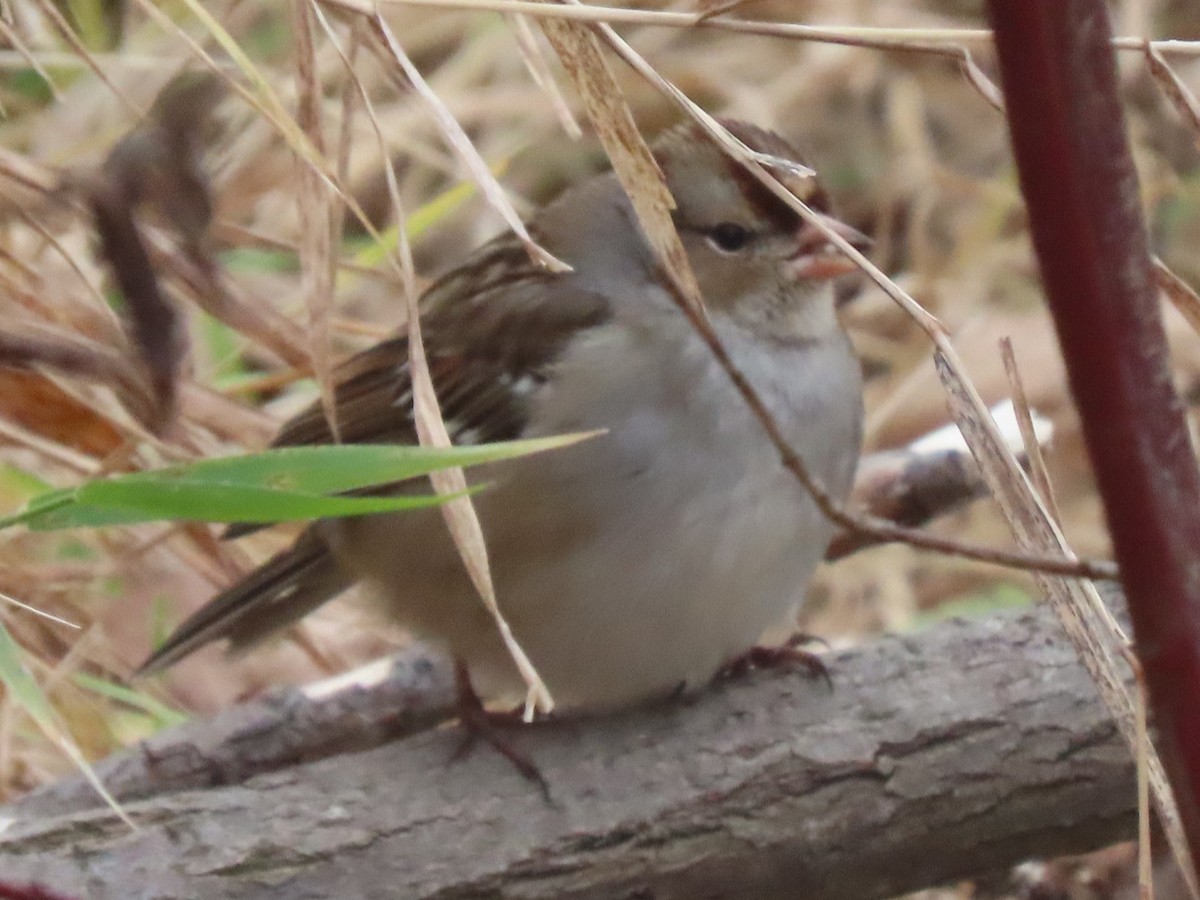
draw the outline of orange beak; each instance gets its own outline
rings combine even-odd
[[[852,272],[858,268],[856,264],[833,245],[824,231],[806,220],[796,232],[797,253],[790,259],[790,269],[797,279],[818,280],[828,279]],[[844,239],[857,249],[866,249],[872,243],[868,237],[852,227],[829,216],[821,215],[822,222],[833,232]]]

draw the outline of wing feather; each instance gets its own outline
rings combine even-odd
[[[509,237],[485,245],[468,264],[435,283],[421,299],[423,326],[431,376],[451,437],[456,443],[476,443],[517,438],[524,432],[531,399],[562,351],[579,332],[601,324],[611,316],[608,302],[597,294],[573,287],[568,276],[550,274],[530,263],[519,243]],[[274,557],[191,616],[144,664],[138,674],[161,670],[209,642],[226,638],[239,650],[294,622],[351,585],[353,579],[341,570],[315,527],[309,529],[287,550]],[[394,337],[349,358],[336,369],[334,397],[341,437],[344,442],[416,444],[406,337]],[[334,439],[319,401],[283,425],[272,447],[330,444]],[[257,525],[236,525],[225,534],[234,538],[258,529]]]

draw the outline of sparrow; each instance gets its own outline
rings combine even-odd
[[[534,215],[528,230],[572,271],[554,274],[534,263],[512,234],[497,237],[427,289],[419,303],[430,374],[453,443],[468,444],[593,431],[603,434],[565,449],[470,470],[468,479],[491,484],[473,498],[486,538],[500,608],[560,707],[610,710],[702,686],[757,645],[767,628],[792,623],[834,528],[790,472],[713,353],[680,311],[617,178],[610,171],[576,184]],[[863,412],[860,367],[836,315],[831,279],[854,268],[824,236],[723,152],[697,125],[688,123],[668,131],[651,147],[677,205],[672,214],[716,334],[814,477],[839,501],[851,488],[860,450]],[[143,663],[141,675],[163,669],[207,643],[226,639],[232,651],[244,651],[360,582],[380,612],[453,656],[479,696],[504,703],[524,697],[525,685],[465,571],[438,510],[316,521],[290,546],[194,613]],[[341,442],[416,444],[407,339],[401,335],[350,357],[335,373],[336,414]],[[285,424],[272,446],[323,445],[335,440],[319,402]],[[863,236],[830,216],[828,198],[814,179],[783,166],[772,173],[850,241]],[[752,152],[799,163],[798,152],[779,135],[742,122],[722,121]]]

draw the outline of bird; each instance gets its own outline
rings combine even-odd
[[[418,301],[429,369],[447,429],[456,445],[594,431],[601,434],[565,449],[470,470],[469,479],[490,484],[473,498],[486,538],[500,609],[560,708],[615,709],[697,689],[756,647],[768,628],[793,622],[834,527],[793,475],[714,355],[679,308],[617,177],[608,170],[568,188],[531,217],[528,231],[571,270],[555,273],[533,262],[511,232],[491,240],[430,286]],[[832,278],[855,268],[818,230],[728,156],[695,122],[664,131],[651,148],[676,204],[672,215],[717,337],[816,480],[839,502],[850,492],[860,451],[863,414],[861,368],[835,310]],[[139,675],[160,671],[212,641],[227,640],[230,651],[245,651],[361,581],[374,610],[452,656],[471,691],[495,704],[523,699],[526,688],[492,620],[473,588],[437,509],[315,521],[288,547],[196,611],[140,666]],[[335,443],[416,443],[407,337],[396,336],[346,359],[334,372],[337,439],[318,401],[284,425],[273,447]],[[800,153],[780,135],[745,122],[723,119],[722,124],[760,158],[783,161],[772,173],[848,241],[864,245],[865,236],[834,218],[818,180],[799,173]]]

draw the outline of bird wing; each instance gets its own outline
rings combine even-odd
[[[572,287],[569,276],[554,275],[529,262],[522,245],[507,235],[484,246],[462,267],[433,284],[421,299],[424,342],[434,388],[453,443],[471,444],[516,438],[524,431],[530,399],[563,349],[580,331],[602,324],[610,315],[609,303],[598,294]],[[229,637],[232,649],[243,649],[300,618],[349,587],[354,579],[342,570],[315,528],[310,526],[293,545],[226,590],[186,620],[138,670],[139,675],[163,669],[209,642]],[[407,337],[394,337],[355,355],[335,369],[334,400],[341,442],[416,444]],[[272,445],[277,447],[334,443],[334,437],[320,402],[314,403],[284,425]],[[225,536],[238,537],[262,526],[236,525]]]
[[[421,298],[423,339],[432,382],[453,443],[476,443],[517,438],[524,428],[530,398],[568,342],[581,331],[605,322],[611,314],[608,300],[593,292],[572,287],[569,276],[556,275],[530,262],[521,244],[507,234],[482,247],[466,264],[433,284]],[[407,337],[399,336],[374,346],[346,360],[335,372],[334,402],[341,441],[345,443],[416,443]],[[334,438],[321,403],[315,402],[284,425],[271,445],[276,447],[333,443]]]

